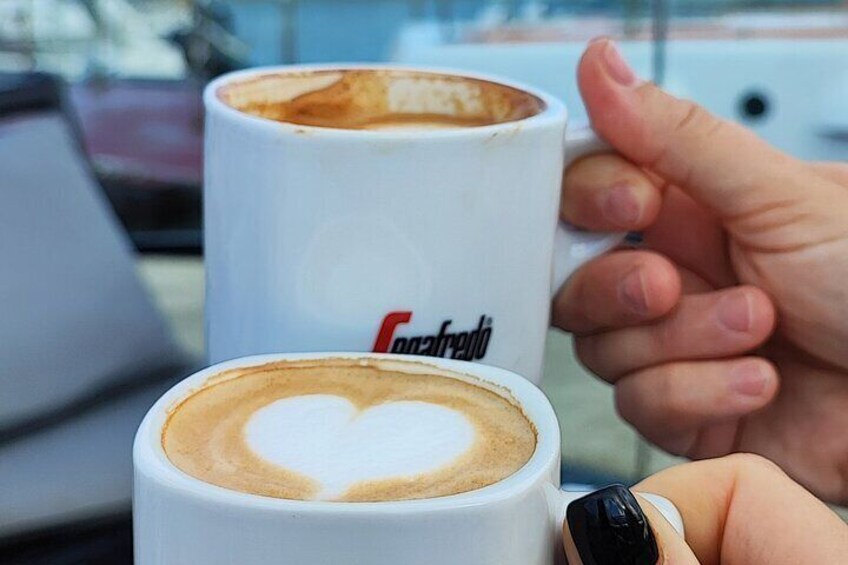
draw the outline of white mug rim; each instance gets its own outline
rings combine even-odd
[[[134,441],[133,454],[135,473],[146,473],[162,486],[177,489],[184,495],[196,497],[217,505],[248,507],[258,510],[282,512],[347,514],[366,513],[396,514],[444,510],[450,508],[483,505],[510,498],[533,486],[550,467],[551,459],[560,457],[560,432],[557,418],[549,401],[542,391],[529,381],[513,372],[496,367],[463,361],[407,355],[345,352],[256,355],[225,361],[203,369],[182,380],[167,391],[150,409],[140,425]],[[504,387],[514,396],[537,429],[536,449],[527,463],[512,475],[494,484],[474,490],[442,497],[396,501],[362,502],[306,501],[275,498],[238,491],[207,483],[180,470],[168,459],[161,442],[161,431],[169,408],[211,377],[228,370],[281,361],[304,361],[321,359],[370,359],[408,362],[466,375]]]
[[[206,112],[214,112],[227,119],[272,134],[297,134],[304,138],[339,139],[362,138],[393,141],[415,139],[477,138],[481,136],[491,136],[503,130],[523,129],[562,123],[567,121],[567,110],[563,102],[548,93],[525,84],[492,74],[447,67],[425,66],[385,63],[318,63],[310,64],[264,66],[232,71],[218,77],[205,86],[203,96]],[[239,110],[227,104],[217,96],[217,91],[224,85],[264,75],[326,71],[329,70],[367,70],[430,73],[490,82],[500,86],[516,89],[540,99],[544,104],[542,111],[522,119],[466,128],[361,130],[312,126],[272,120]]]

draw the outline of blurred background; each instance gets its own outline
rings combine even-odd
[[[0,563],[131,563],[130,497],[132,435],[145,410],[165,388],[203,363],[202,180],[202,86],[220,73],[248,66],[305,62],[393,61],[491,72],[549,90],[567,101],[573,120],[586,121],[574,80],[576,63],[587,41],[597,35],[614,36],[637,71],[678,95],[694,99],[719,115],[741,122],[783,150],[806,159],[848,161],[848,2],[841,0],[677,0],[0,0],[0,523]],[[572,356],[569,337],[553,330],[549,336],[544,388],[556,406],[563,430],[566,481],[579,483],[632,482],[675,461],[645,445],[615,414],[610,390],[582,371]]]

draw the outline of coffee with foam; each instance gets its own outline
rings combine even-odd
[[[172,408],[162,432],[162,445],[170,461],[184,472],[206,482],[243,492],[285,499],[348,501],[387,501],[439,497],[470,491],[498,482],[516,472],[529,460],[536,448],[536,429],[506,390],[471,377],[450,373],[423,364],[380,360],[361,361],[339,359],[314,361],[281,362],[235,370],[213,377],[207,384]]]
[[[261,118],[301,125],[340,129],[369,130],[390,130],[451,129],[484,126],[525,119],[541,112],[546,107],[542,100],[531,94],[509,86],[475,78],[420,71],[375,68],[277,72],[232,82],[218,89],[217,96],[228,105],[238,110]]]

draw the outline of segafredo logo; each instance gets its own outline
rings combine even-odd
[[[413,314],[410,310],[405,312],[391,312],[384,317],[373,347],[373,352],[421,355],[466,360],[479,360],[485,356],[492,334],[492,317],[480,315],[476,328],[465,331],[454,331],[451,327],[453,320],[444,320],[436,333],[420,335],[395,335],[399,327],[411,322]]]

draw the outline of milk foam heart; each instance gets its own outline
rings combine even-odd
[[[433,403],[418,401],[396,401],[373,406],[361,411],[346,398],[334,395],[314,394],[277,400],[257,411],[244,426],[247,443],[256,454],[278,466],[304,475],[322,484],[316,499],[330,499],[340,497],[350,486],[363,481],[410,477],[433,471],[455,461],[470,449],[474,442],[476,434],[473,424],[458,411]]]
[[[162,445],[170,461],[186,474],[218,486],[245,493],[291,500],[330,500],[334,502],[376,502],[432,498],[463,493],[491,485],[516,472],[530,459],[536,448],[536,429],[507,391],[462,374],[443,372],[416,362],[378,360],[366,362],[343,359],[324,359],[313,361],[293,361],[251,366],[217,375],[173,407],[162,431]]]

